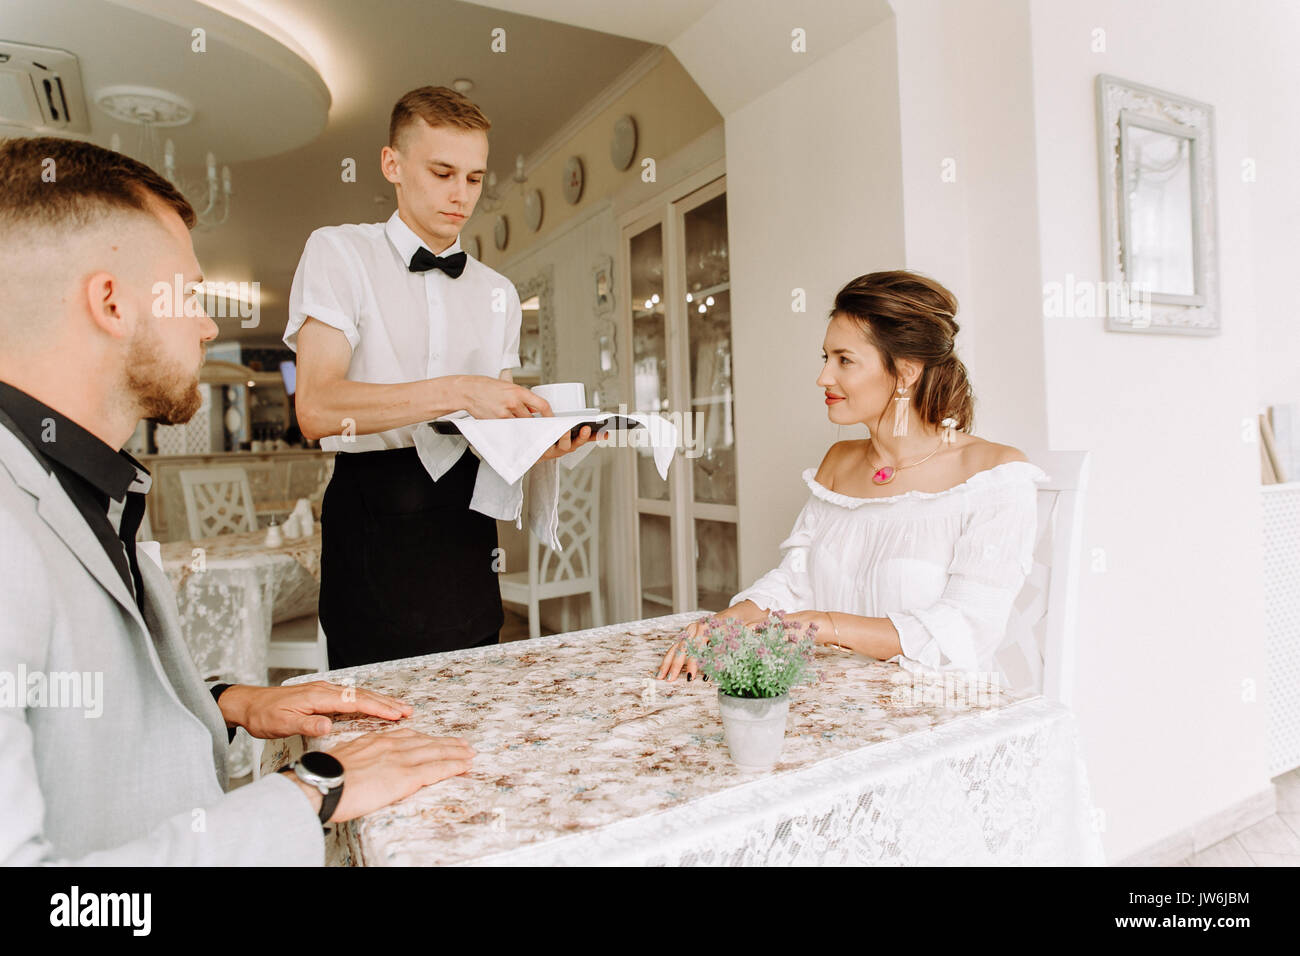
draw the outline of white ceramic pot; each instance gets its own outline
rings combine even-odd
[[[773,698],[738,698],[719,692],[718,699],[727,742],[733,761],[743,770],[769,770],[779,759],[783,745],[788,713],[789,693]]]

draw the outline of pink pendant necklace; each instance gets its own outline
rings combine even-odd
[[[872,473],[872,482],[877,485],[885,485],[892,481],[896,475],[898,470],[908,467],[913,467],[922,463],[930,458],[942,448],[944,443],[941,438],[940,445],[928,455],[918,461],[905,465],[892,466],[883,464]],[[870,454],[867,459],[870,467]]]

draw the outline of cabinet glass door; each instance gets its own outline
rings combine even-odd
[[[656,224],[632,237],[629,243],[633,357],[633,411],[666,412],[672,407],[669,397],[664,288],[663,227]],[[651,448],[637,448],[637,497],[661,500],[669,500],[669,484],[660,477],[655,467]]]
[[[694,443],[691,477],[690,509],[694,535],[694,592],[698,608],[716,611],[726,608],[730,597],[740,590],[738,582],[735,433],[733,409],[731,315],[726,198],[722,183],[714,183],[678,202],[683,250],[685,341],[687,353],[689,401]]]
[[[634,494],[641,607],[646,616],[696,609],[721,610],[739,589],[738,574],[736,470],[730,297],[725,179],[719,178],[622,225],[628,306],[625,313],[631,346],[631,377],[627,384],[636,410],[668,414],[679,424],[681,445],[666,482],[658,476],[650,449],[637,448]]]

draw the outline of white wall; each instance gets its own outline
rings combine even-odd
[[[1254,416],[1260,395],[1256,339],[1256,250],[1276,261],[1287,247],[1294,265],[1296,240],[1267,220],[1253,224],[1249,203],[1268,186],[1242,184],[1238,162],[1253,151],[1250,132],[1259,121],[1288,129],[1269,143],[1295,142],[1297,113],[1265,108],[1248,69],[1277,23],[1282,4],[1254,4],[1258,19],[1215,0],[1092,2],[1085,7],[1032,0],[1032,39],[1043,281],[1102,277],[1094,77],[1102,71],[1215,105],[1222,334],[1205,338],[1107,333],[1100,319],[1044,319],[1049,427],[1054,448],[1090,448],[1094,454],[1085,538],[1085,551],[1104,554],[1105,573],[1084,570],[1080,594],[1077,710],[1084,728],[1095,802],[1109,821],[1104,843],[1115,859],[1266,788],[1258,447],[1243,439],[1243,422]],[[1106,30],[1106,53],[1090,53],[1091,30]],[[1255,681],[1260,698],[1243,701],[1243,681]]]
[[[906,247],[904,267],[935,277],[958,296],[957,352],[968,368],[975,397],[975,435],[1032,451],[1047,448],[1046,382],[1044,368],[1031,63],[1028,58],[1029,10],[1025,0],[910,0],[898,4],[896,23]]]
[[[892,22],[886,21],[811,63],[804,70],[725,117],[738,469],[740,581],[743,588],[778,562],[778,548],[808,494],[799,472],[819,464],[828,447],[842,435],[828,420],[816,380],[821,371],[820,351],[834,294],[850,279],[868,272],[899,267],[904,257],[895,44]],[[806,291],[807,312],[792,313],[792,289]]]
[[[1297,265],[1300,261],[1300,134],[1295,97],[1300,90],[1300,59],[1295,52],[1300,40],[1300,4],[1279,0],[1254,5],[1257,12],[1250,20],[1263,26],[1252,31],[1250,56],[1240,67],[1246,71],[1246,105],[1250,112],[1243,156],[1221,155],[1225,178],[1239,180],[1253,174],[1256,181],[1243,183],[1244,200],[1249,209],[1254,240],[1251,251],[1257,308],[1260,399],[1262,405],[1300,403],[1300,304],[1296,300]],[[1300,480],[1300,472],[1291,472],[1290,480]]]

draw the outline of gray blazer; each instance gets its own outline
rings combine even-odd
[[[142,551],[137,554],[145,592],[145,617],[103,548],[55,476],[44,469],[25,435],[0,411],[0,862],[5,864],[162,865],[322,865],[324,834],[308,800],[296,784],[276,773],[227,794],[227,731],[219,710],[193,664],[181,634],[174,595],[162,570]]]

